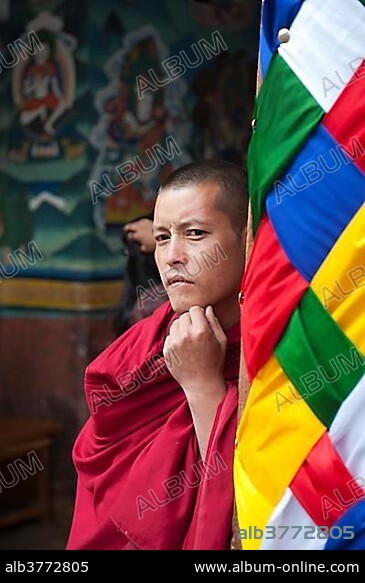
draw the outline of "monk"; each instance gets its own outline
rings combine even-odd
[[[159,190],[154,211],[153,232],[156,243],[155,259],[169,299],[149,317],[137,323],[114,342],[87,367],[85,375],[85,393],[91,415],[78,436],[73,451],[73,460],[78,474],[77,495],[67,549],[174,550],[196,549],[223,550],[229,548],[233,505],[233,482],[232,471],[236,421],[240,344],[240,314],[238,296],[244,267],[247,209],[245,173],[240,167],[224,161],[211,160],[188,164],[173,172]]]

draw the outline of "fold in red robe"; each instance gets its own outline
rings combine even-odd
[[[238,323],[226,332],[228,343],[224,370],[227,392],[218,407],[208,446],[205,465],[201,460],[189,407],[183,391],[167,369],[162,354],[162,348],[172,322],[177,316],[167,302],[146,319],[139,322],[113,343],[87,367],[85,375],[85,392],[91,415],[78,436],[73,451],[73,459],[78,475],[77,492],[72,526],[67,549],[141,549],[145,550],[194,549],[229,549],[233,504],[233,483],[232,470],[236,420],[240,343],[240,327]]]

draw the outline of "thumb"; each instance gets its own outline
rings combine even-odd
[[[219,343],[221,344],[225,343],[227,339],[218,319],[214,313],[212,306],[208,306],[205,310],[205,315],[210,325],[212,330],[216,337]]]
[[[163,353],[163,355],[167,368],[169,368],[169,359],[170,341],[170,336],[168,335],[165,340],[162,353]]]

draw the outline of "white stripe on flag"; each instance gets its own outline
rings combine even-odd
[[[348,492],[341,502],[344,512],[362,497],[356,486],[365,484],[365,425],[364,421],[365,403],[365,374],[337,412],[329,431],[329,435],[335,448],[354,479],[348,486]],[[324,548],[326,539],[318,539],[314,540],[304,539],[304,528],[294,540],[290,537],[295,533],[292,527],[282,539],[278,538],[283,534],[283,529],[277,527],[286,525],[309,526],[317,527],[293,494],[289,487],[272,514],[267,525],[276,527],[277,538],[270,540],[264,539],[261,548],[265,550],[307,550],[311,549],[320,550]],[[341,503],[334,493],[333,498],[337,505]]]
[[[290,30],[291,36],[289,42],[281,44],[278,50],[280,54],[325,111],[329,111],[365,57],[365,7],[357,0],[305,0]]]
[[[269,536],[267,526],[275,527],[276,537],[272,539],[264,538],[261,546],[261,550],[323,550],[327,540],[326,538],[317,538],[317,526],[297,500],[289,487],[272,514],[266,528],[265,533],[266,537]],[[284,528],[278,528],[286,526],[292,527],[284,533]],[[269,533],[273,533],[274,529],[269,529]],[[304,538],[305,536],[314,538]]]
[[[365,424],[364,420],[365,412],[365,374],[341,406],[336,415],[329,430],[329,434],[335,447],[354,479],[365,484]],[[352,488],[349,486],[349,501],[351,497]],[[359,492],[356,493],[360,496]]]

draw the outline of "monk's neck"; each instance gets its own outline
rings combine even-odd
[[[215,314],[219,321],[224,331],[226,331],[230,328],[240,320],[240,309],[237,295],[235,297],[214,306],[213,307]]]

